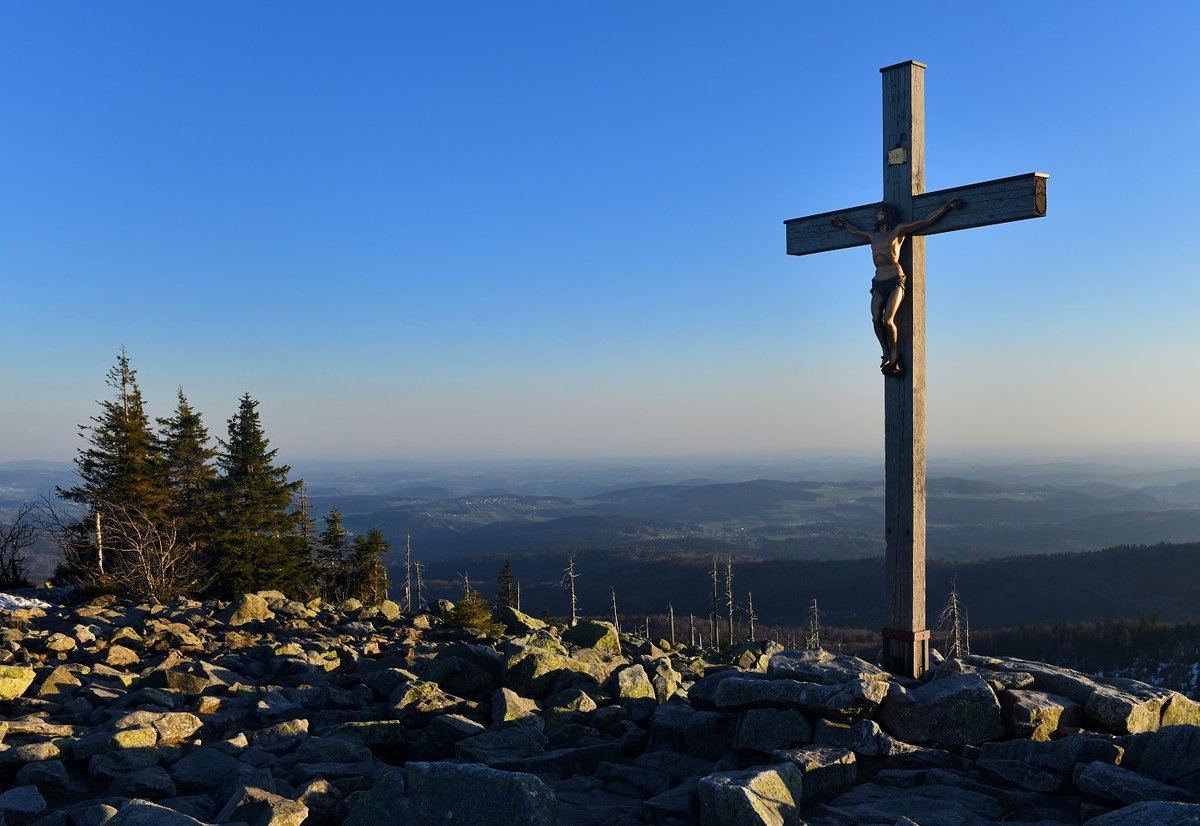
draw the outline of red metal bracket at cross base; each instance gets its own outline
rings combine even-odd
[[[927,630],[917,631],[912,631],[897,629],[890,629],[886,628],[882,630],[882,635],[884,640],[896,640],[909,642],[913,642],[921,640],[929,640],[931,637],[931,631]]]

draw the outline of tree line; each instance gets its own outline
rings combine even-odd
[[[112,395],[79,431],[85,442],[74,459],[79,482],[42,503],[40,522],[63,552],[54,580],[163,600],[183,595],[229,597],[251,591],[278,590],[294,598],[357,599],[377,602],[387,597],[390,582],[382,558],[391,548],[378,528],[352,537],[335,508],[325,518],[320,533],[308,509],[303,480],[291,478],[291,467],[279,462],[262,426],[257,402],[248,392],[239,399],[237,411],[227,421],[226,437],[212,440],[200,412],[192,407],[180,387],[172,415],[151,420],[128,354],[123,349],[105,378]]]

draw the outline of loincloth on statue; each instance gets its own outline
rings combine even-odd
[[[883,280],[873,279],[871,288],[869,292],[873,295],[878,294],[885,299],[898,287],[903,291],[906,286],[906,275],[900,274]]]

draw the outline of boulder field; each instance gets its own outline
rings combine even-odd
[[[6,610],[0,619],[0,824],[53,826],[240,823],[255,826],[437,824],[616,824],[968,826],[992,824],[1200,825],[1200,704],[1178,693],[1129,680],[1106,680],[1041,663],[979,656],[940,662],[924,681],[899,680],[860,659],[821,651],[784,649],[774,642],[743,642],[718,652],[638,639],[599,621],[558,628],[509,608],[498,613],[508,632],[498,639],[444,624],[446,604],[431,612],[403,613],[396,604],[295,602],[276,592],[259,592],[228,603],[187,601],[144,605],[105,596],[69,605]]]

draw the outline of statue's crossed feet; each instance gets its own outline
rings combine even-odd
[[[889,360],[887,356],[882,356],[881,372],[884,376],[899,377],[903,375],[903,371],[898,359],[894,361]]]

